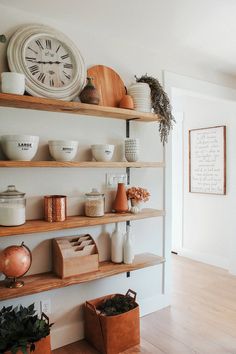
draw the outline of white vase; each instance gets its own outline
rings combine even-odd
[[[120,229],[119,224],[120,223],[116,223],[116,227],[114,231],[111,236],[111,258],[112,262],[117,263],[122,263],[123,261],[123,252],[124,236]]]
[[[142,202],[138,201],[134,200],[136,199],[131,199],[131,205],[130,212],[134,214],[136,214],[140,212],[141,210],[141,208]]]
[[[1,74],[1,88],[3,93],[7,93],[14,94],[23,95],[25,90],[25,75],[21,73],[11,72],[4,72],[2,73]]]
[[[124,263],[127,264],[132,264],[134,259],[134,248],[133,241],[131,233],[131,227],[129,226],[127,226],[127,231],[125,235],[124,244]]]

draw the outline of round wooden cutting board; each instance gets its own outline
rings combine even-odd
[[[99,94],[100,100],[99,105],[103,106],[114,107],[119,107],[119,103],[122,98],[126,93],[125,85],[119,75],[111,68],[106,66],[101,65],[97,65],[88,69],[87,72],[88,76],[94,78],[94,84]]]

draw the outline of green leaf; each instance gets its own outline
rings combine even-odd
[[[5,35],[3,34],[1,35],[0,36],[0,42],[2,43],[6,43],[7,40]]]
[[[28,307],[18,306],[14,308],[11,306],[7,307],[3,307],[0,311],[0,354],[7,350],[11,350],[13,354],[16,354],[18,348],[22,348],[22,353],[27,353],[26,351],[27,345],[34,350],[34,343],[42,338],[46,337],[50,332],[51,324],[35,315],[34,304],[32,304]]]

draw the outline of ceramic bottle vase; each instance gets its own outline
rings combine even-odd
[[[87,84],[82,91],[79,96],[82,103],[93,104],[98,105],[99,103],[99,95],[97,90],[93,84],[92,80],[94,80],[90,77],[88,77],[87,80]]]
[[[114,211],[118,213],[123,213],[128,212],[128,200],[127,198],[125,184],[123,183],[118,183],[118,186],[116,195],[115,200],[113,206]]]
[[[125,235],[124,244],[124,263],[127,264],[132,264],[134,259],[134,248],[133,241],[131,233],[131,227],[129,226],[127,226],[127,231]]]
[[[122,263],[123,261],[123,245],[124,237],[119,227],[119,223],[116,223],[116,227],[114,231],[111,236],[111,258],[112,262],[117,263]]]

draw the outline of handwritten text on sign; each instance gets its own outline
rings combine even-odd
[[[209,128],[190,131],[190,191],[193,192],[205,193],[220,194],[225,194],[225,145],[224,141],[225,133],[225,126]]]

